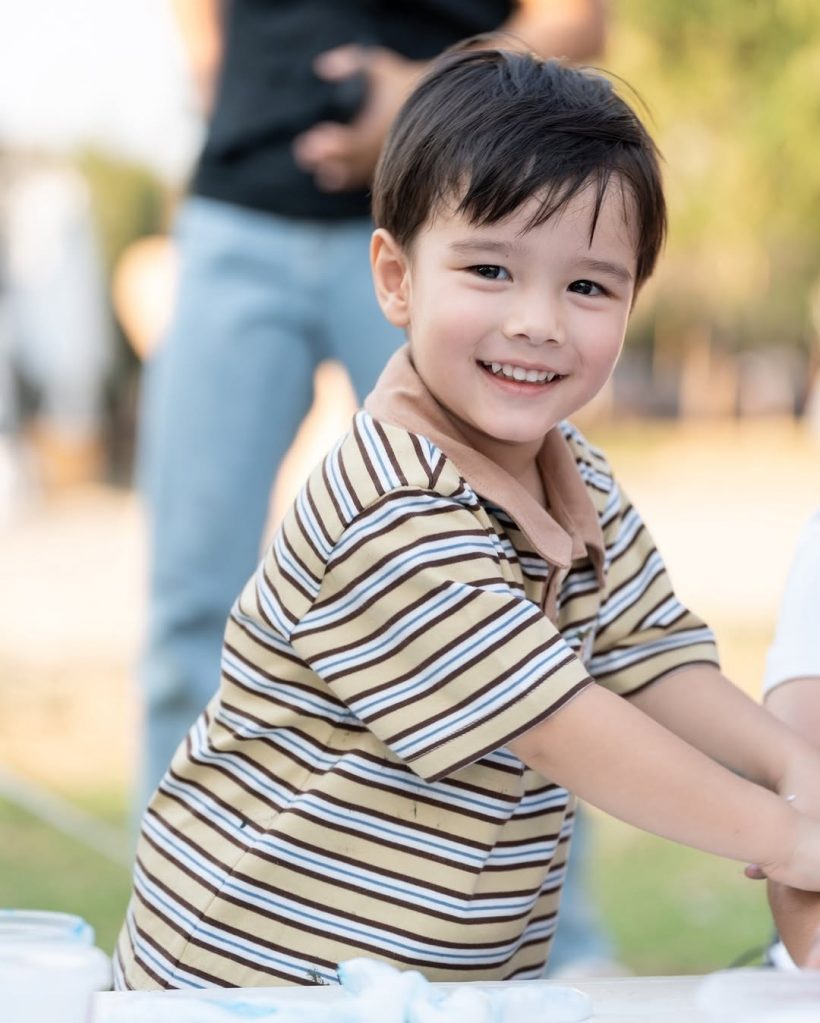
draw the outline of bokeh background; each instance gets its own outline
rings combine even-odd
[[[111,949],[127,898],[132,837],[128,813],[139,739],[139,706],[132,679],[143,619],[144,533],[133,481],[134,432],[142,359],[159,340],[173,297],[175,262],[168,231],[202,132],[179,40],[165,0],[0,0],[0,904],[76,911],[95,926],[101,947]],[[639,299],[623,359],[609,388],[579,422],[605,448],[626,488],[651,525],[679,592],[717,631],[726,672],[756,697],[794,540],[820,496],[820,9],[815,0],[612,0],[605,67],[636,91],[663,152],[671,211],[670,237],[660,270]],[[770,930],[762,887],[743,878],[741,866],[672,846],[595,814],[592,865],[594,889],[624,965],[638,974],[702,972],[759,956]],[[271,494],[271,529],[297,484],[347,422],[353,403],[343,371],[329,364],[318,374],[316,402]]]

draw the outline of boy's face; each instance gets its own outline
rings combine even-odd
[[[620,353],[633,298],[636,262],[635,243],[625,219],[631,205],[617,184],[609,187],[591,241],[589,233],[595,194],[589,188],[544,223],[525,231],[535,205],[527,203],[506,220],[480,227],[469,223],[463,216],[443,210],[418,233],[408,254],[384,231],[375,232],[372,253],[377,292],[388,320],[407,329],[414,366],[429,390],[458,421],[473,446],[518,476],[533,461],[548,430],[590,401],[607,381]]]

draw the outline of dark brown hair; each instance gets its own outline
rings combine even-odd
[[[666,211],[656,146],[633,109],[616,93],[611,81],[598,72],[572,67],[556,59],[543,60],[530,53],[496,49],[477,49],[465,43],[441,56],[402,107],[392,127],[378,164],[372,192],[375,225],[385,228],[406,248],[426,221],[448,202],[475,224],[493,223],[511,214],[533,196],[541,200],[529,226],[534,227],[565,207],[579,192],[592,184],[596,195],[591,232],[610,182],[617,182],[631,195],[637,250],[636,287],[651,275],[665,236]]]

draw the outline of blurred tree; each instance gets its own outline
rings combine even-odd
[[[150,169],[95,150],[85,150],[77,155],[76,163],[88,182],[91,189],[107,266],[110,271],[127,245],[139,238],[167,229],[168,211],[172,194],[168,186]]]
[[[807,357],[812,335],[810,297],[820,272],[820,5],[812,0],[690,0],[620,0],[616,6],[608,67],[631,83],[646,100],[664,158],[670,206],[670,234],[667,251],[642,312],[641,337],[662,335],[665,347],[685,345],[684,327],[706,333],[710,344],[732,350],[758,346],[790,346]]]
[[[169,213],[176,197],[171,188],[149,169],[95,150],[86,150],[76,155],[76,164],[89,183],[109,281],[114,268],[125,249],[137,239],[167,232]],[[109,426],[106,437],[110,475],[116,480],[129,480],[131,472],[136,410],[136,396],[140,364],[112,308],[112,317],[117,326],[116,357],[109,388]]]

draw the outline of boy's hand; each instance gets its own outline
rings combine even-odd
[[[778,785],[778,793],[797,812],[816,821],[820,821],[820,766],[820,758],[813,755],[798,758]],[[745,867],[744,875],[753,880],[764,880],[770,875],[757,864],[750,864]]]
[[[820,822],[796,812],[782,822],[783,852],[776,861],[751,865],[745,868],[745,876],[755,879],[769,879],[771,891],[779,887],[786,889],[799,889],[801,894],[811,893],[811,898],[817,905],[817,924],[820,925],[820,861]]]
[[[367,186],[371,179],[384,139],[399,108],[427,67],[427,62],[407,60],[387,48],[348,45],[327,51],[316,58],[314,68],[319,77],[329,81],[339,81],[361,72],[367,77],[367,92],[364,107],[350,124],[326,122],[316,124],[294,140],[293,151],[297,164],[304,170],[312,174],[318,187],[327,192],[348,191]]]

